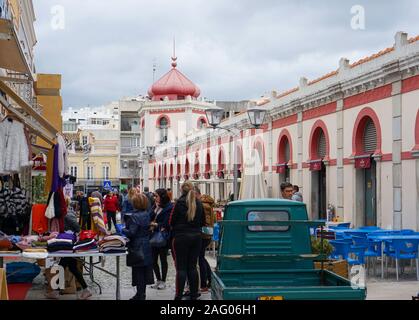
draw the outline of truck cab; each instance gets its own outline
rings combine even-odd
[[[310,229],[324,225],[322,221],[309,221],[305,204],[288,200],[276,199],[238,200],[230,203],[225,208],[224,219],[220,223],[220,235],[216,269],[212,274],[212,283],[211,292],[213,300],[259,300],[308,299],[312,300],[325,299],[351,299],[360,300],[366,298],[366,289],[352,284],[349,280],[327,270],[314,268],[314,260],[318,261],[327,257],[321,254],[313,254],[311,248]]]

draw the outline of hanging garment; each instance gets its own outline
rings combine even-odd
[[[52,186],[53,174],[54,154],[54,147],[53,147],[48,151],[47,158],[46,173],[45,192],[47,195],[51,190]]]
[[[65,141],[63,137],[59,134],[57,134],[58,155],[58,173],[60,178],[62,178],[69,173],[68,156],[68,152],[67,150]]]
[[[36,204],[32,206],[32,230],[37,233],[39,234],[43,234],[48,231],[48,220],[45,216],[45,212],[47,207],[45,204]]]
[[[6,120],[0,123],[0,173],[8,173],[19,172],[21,168],[30,165],[29,158],[29,151],[23,124],[17,121],[10,121]]]
[[[54,158],[53,164],[52,181],[51,190],[52,192],[56,192],[58,190],[59,186],[59,180],[58,163],[59,149],[57,145],[55,145],[54,148],[54,155],[53,160]]]
[[[97,198],[93,198],[89,197],[89,202],[91,210],[91,214],[93,222],[93,230],[95,231],[102,236],[106,235],[107,233],[102,211],[101,204],[100,200]]]

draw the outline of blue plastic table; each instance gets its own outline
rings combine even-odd
[[[419,235],[402,235],[398,234],[390,235],[375,235],[372,233],[367,236],[368,239],[381,241],[382,242],[381,249],[381,278],[384,278],[384,242],[390,240],[419,240]]]

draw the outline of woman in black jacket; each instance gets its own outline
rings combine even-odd
[[[199,296],[198,292],[199,280],[198,273],[196,268],[201,247],[201,229],[205,222],[202,204],[196,198],[192,183],[188,181],[181,186],[182,193],[181,197],[177,201],[170,217],[169,224],[172,228],[173,235],[172,244],[172,251],[175,262],[176,270],[176,291],[175,300],[181,300],[185,284],[186,278],[188,279],[191,300],[196,300]]]
[[[169,224],[169,218],[173,208],[173,205],[170,200],[167,190],[163,189],[159,189],[155,191],[155,205],[150,213],[151,224],[151,228],[153,233],[160,231],[168,237],[170,229]],[[169,247],[169,241],[166,246],[162,247],[152,247],[153,267],[157,282],[152,288],[161,290],[166,288],[166,280],[168,269],[168,264],[167,259]],[[158,259],[160,256],[161,268],[161,273],[158,263]]]
[[[153,275],[151,247],[149,242],[150,236],[150,218],[148,213],[146,210],[148,206],[148,199],[144,194],[136,193],[131,199],[134,211],[125,215],[126,228],[123,231],[125,235],[129,238],[128,248],[127,265],[132,267],[132,286],[137,286],[137,293],[131,300],[146,300],[146,285],[154,283]]]

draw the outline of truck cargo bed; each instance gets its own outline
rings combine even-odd
[[[336,299],[351,300],[365,299],[366,294],[366,290],[362,288],[352,287],[350,281],[326,270],[323,271],[323,277],[321,270],[273,270],[255,271],[244,270],[240,271],[234,271],[214,272],[213,276],[212,295],[215,300],[256,300],[262,297],[267,298],[271,297],[282,298],[285,300],[297,300],[301,299],[318,300],[332,300]]]

